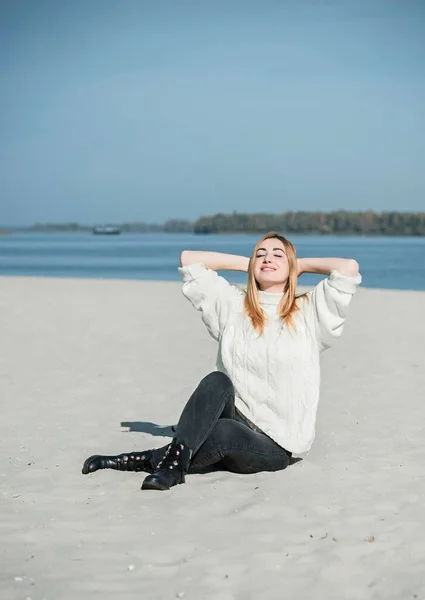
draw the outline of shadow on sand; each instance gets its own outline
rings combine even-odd
[[[128,428],[128,432],[137,432],[146,433],[155,436],[173,437],[175,429],[175,425],[160,425],[155,423],[149,422],[134,421],[130,422],[125,421],[120,423],[122,427]]]

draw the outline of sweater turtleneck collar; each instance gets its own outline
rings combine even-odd
[[[283,296],[283,293],[272,293],[266,292],[259,290],[258,292],[259,300],[261,304],[273,305],[277,306],[280,302]]]

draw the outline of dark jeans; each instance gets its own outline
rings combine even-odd
[[[290,462],[291,454],[250,423],[235,409],[233,384],[227,375],[219,371],[208,374],[201,382],[188,401],[182,413],[176,429],[175,437],[186,444],[193,452],[189,473],[198,471],[214,465],[236,473],[254,473],[262,471],[275,471],[285,469]],[[152,460],[154,469],[163,456],[166,446],[154,451]]]

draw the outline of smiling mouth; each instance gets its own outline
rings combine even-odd
[[[261,269],[263,271],[275,271],[276,269],[270,267],[266,267]]]

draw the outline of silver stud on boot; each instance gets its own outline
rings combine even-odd
[[[149,489],[158,490],[167,490],[174,486],[185,482],[185,475],[189,467],[192,451],[182,442],[174,440],[168,447],[162,459],[153,473],[145,478],[142,487],[143,490]]]

